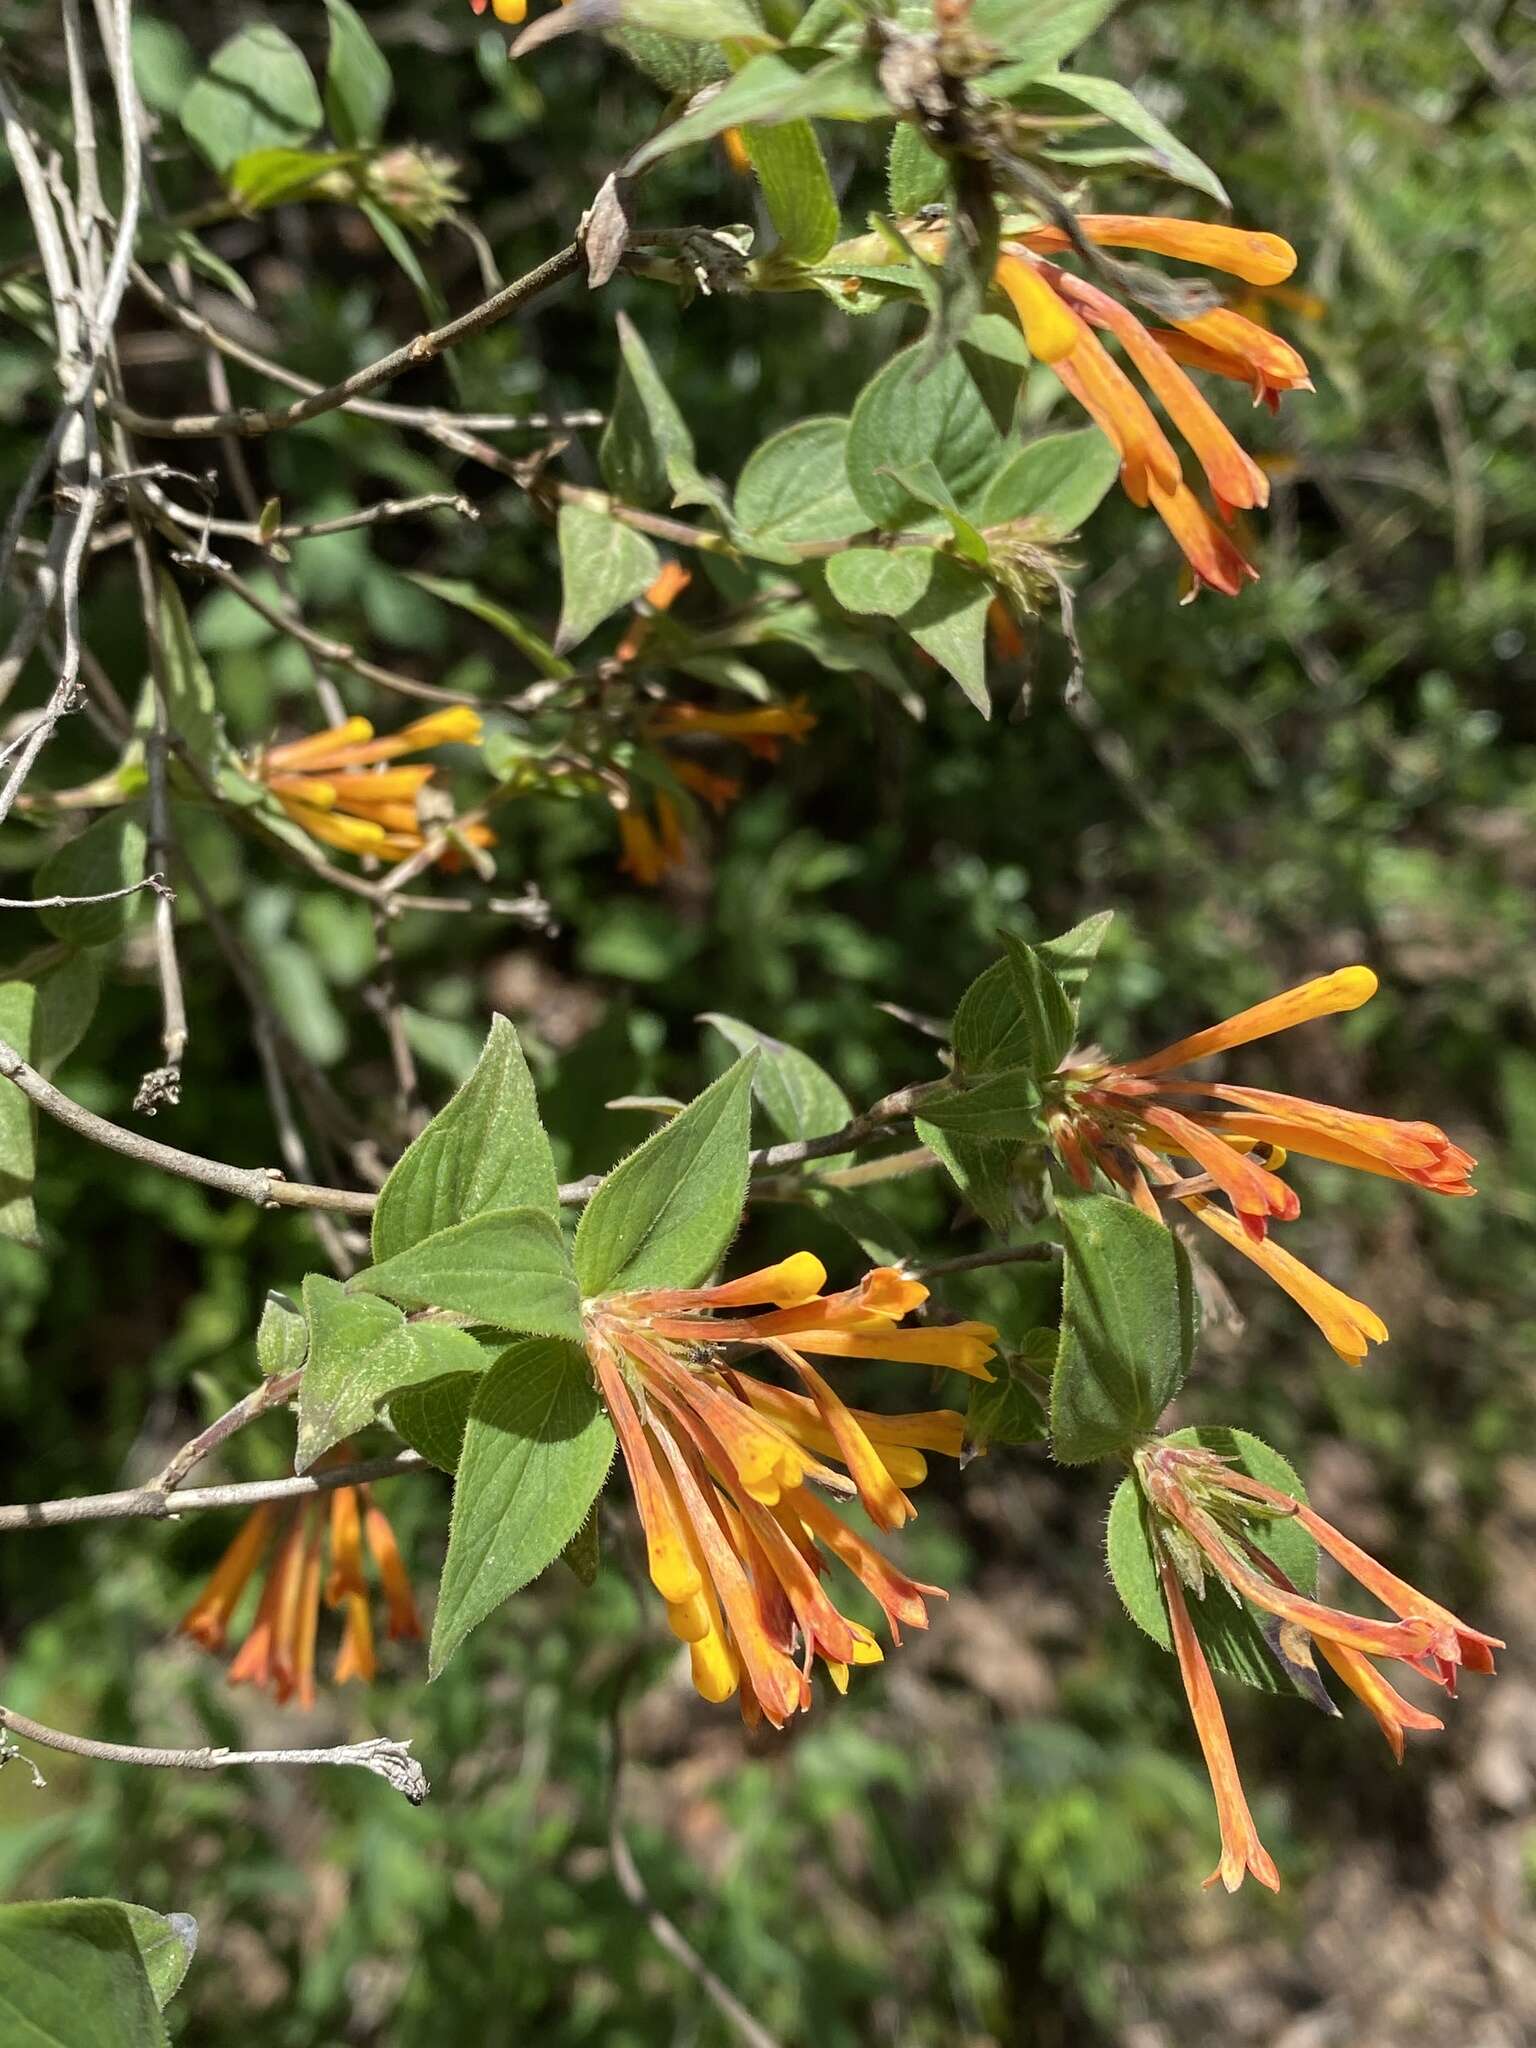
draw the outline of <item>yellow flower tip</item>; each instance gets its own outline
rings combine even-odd
[[[999,256],[994,273],[996,282],[1012,303],[1029,351],[1039,361],[1049,364],[1064,360],[1078,345],[1082,331],[1077,319],[1028,258],[1006,252]]]
[[[648,1564],[652,1582],[669,1608],[684,1606],[699,1598],[702,1583],[700,1574],[683,1542],[664,1531],[648,1535]]]
[[[691,1675],[695,1690],[710,1704],[721,1704],[736,1692],[740,1681],[740,1666],[736,1655],[719,1630],[712,1628],[708,1635],[690,1646]]]
[[[1337,1010],[1347,1010],[1359,1007],[1371,999],[1378,991],[1379,981],[1373,970],[1363,965],[1354,965],[1338,971],[1325,979],[1333,986],[1335,999],[1330,1007]]]
[[[861,1624],[850,1623],[849,1627],[854,1639],[853,1663],[859,1667],[882,1663],[884,1659],[883,1649],[871,1632]]]
[[[468,706],[453,706],[415,721],[393,737],[409,743],[412,749],[424,749],[450,743],[477,744],[483,737],[483,721],[479,712]]]
[[[850,1668],[847,1664],[833,1661],[828,1659],[825,1667],[832,1683],[841,1695],[846,1696],[849,1684]]]
[[[527,5],[525,0],[492,0],[493,12],[497,21],[507,26],[517,26],[522,24],[526,18]]]
[[[713,1623],[708,1604],[700,1590],[687,1600],[667,1603],[667,1614],[669,1629],[678,1640],[691,1645],[701,1642],[709,1633]]]

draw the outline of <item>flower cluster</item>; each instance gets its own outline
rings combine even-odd
[[[422,717],[394,733],[377,738],[368,719],[353,716],[337,727],[266,749],[253,763],[252,775],[272,792],[290,819],[315,840],[349,853],[401,859],[421,850],[426,842],[419,806],[420,795],[437,771],[432,763],[385,767],[404,756],[451,743],[479,744],[482,734],[481,716],[469,707],[453,707]],[[483,824],[468,824],[458,829],[467,844],[485,848],[495,843],[494,836]],[[452,865],[456,848],[445,848],[445,864]]]
[[[1159,1443],[1137,1453],[1137,1473],[1152,1511],[1159,1575],[1179,1665],[1217,1804],[1222,1843],[1220,1862],[1210,1878],[1234,1892],[1249,1872],[1271,1889],[1279,1889],[1279,1874],[1259,1838],[1244,1794],[1210,1670],[1188,1609],[1186,1590],[1203,1599],[1210,1574],[1230,1593],[1279,1624],[1273,1639],[1278,1658],[1316,1704],[1336,1714],[1316,1669],[1314,1649],[1373,1715],[1400,1762],[1406,1731],[1438,1731],[1444,1723],[1405,1700],[1377,1667],[1392,1661],[1454,1695],[1460,1669],[1491,1675],[1501,1640],[1474,1629],[1385,1568],[1297,1498],[1249,1477],[1212,1452]],[[1355,1615],[1304,1596],[1251,1536],[1248,1524],[1277,1516],[1294,1517],[1320,1548],[1397,1619],[1388,1621]]]
[[[857,1498],[878,1529],[897,1531],[915,1512],[906,1490],[926,1477],[925,1453],[960,1454],[964,1419],[951,1411],[883,1416],[849,1408],[806,1356],[857,1357],[949,1367],[986,1380],[997,1332],[980,1323],[899,1329],[899,1321],[926,1299],[927,1288],[893,1268],[875,1268],[850,1290],[825,1295],[826,1270],[803,1252],[723,1286],[618,1293],[586,1304],[587,1345],[597,1382],[617,1432],[645,1534],[650,1572],[676,1636],[689,1644],[694,1683],[704,1698],[720,1702],[739,1692],[743,1716],[779,1727],[810,1704],[812,1665],[818,1656],[841,1691],[853,1666],[882,1661],[874,1634],[842,1613],[820,1581],[833,1556],[875,1596],[899,1645],[901,1626],[926,1627],[925,1596],[940,1592],[903,1575],[826,1504],[819,1492]],[[733,1345],[767,1350],[794,1373],[799,1391],[744,1373],[728,1359]]]
[[[280,1705],[294,1698],[305,1709],[314,1706],[317,1635],[321,1605],[344,1611],[343,1635],[331,1673],[335,1683],[373,1680],[377,1668],[364,1551],[371,1557],[387,1601],[387,1633],[391,1640],[419,1639],[423,1630],[393,1529],[366,1486],[340,1486],[329,1497],[286,1508],[267,1503],[252,1511],[217,1565],[205,1589],[183,1619],[179,1629],[211,1652],[222,1653],[234,1614],[249,1583],[264,1565],[265,1579],[250,1629],[229,1667],[228,1682],[270,1689]]]
[[[1284,392],[1311,388],[1305,361],[1289,343],[1228,305],[1207,306],[1152,330],[1102,287],[1047,259],[1071,247],[1064,230],[1042,225],[1008,236],[996,265],[995,280],[1014,306],[1030,352],[1049,367],[1118,451],[1124,492],[1140,507],[1150,503],[1171,531],[1193,572],[1192,595],[1205,585],[1233,597],[1258,572],[1186,481],[1180,458],[1145,399],[1101,341],[1097,331],[1111,334],[1200,464],[1222,522],[1268,503],[1269,481],[1263,469],[1246,453],[1181,365],[1244,383],[1273,410]],[[1152,252],[1205,265],[1262,288],[1277,285],[1292,273],[1297,259],[1289,244],[1274,234],[1159,216],[1083,215],[1076,224],[1087,244]]]
[[[741,782],[706,766],[676,744],[699,739],[724,741],[742,746],[757,758],[774,761],[784,740],[801,741],[817,722],[801,697],[790,703],[759,705],[744,711],[717,712],[682,700],[644,710],[638,723],[638,737],[659,751],[669,780],[720,815],[740,795]],[[689,858],[689,842],[678,800],[668,788],[657,788],[646,804],[633,779],[621,778],[613,786],[622,850],[620,869],[644,886],[652,887]],[[669,562],[643,594],[644,610],[630,625],[615,650],[615,660],[627,667],[642,659],[652,637],[654,620],[667,612],[692,581],[688,570]]]
[[[1266,1272],[1307,1312],[1339,1355],[1356,1365],[1388,1331],[1374,1311],[1331,1285],[1269,1237],[1269,1224],[1294,1220],[1300,1199],[1276,1171],[1290,1151],[1401,1181],[1447,1196],[1470,1196],[1473,1159],[1432,1123],[1391,1120],[1261,1089],[1184,1078],[1175,1069],[1319,1017],[1357,1008],[1377,992],[1377,977],[1365,966],[1351,966],[1305,983],[1150,1055],[1127,1062],[1108,1061],[1091,1048],[1068,1055],[1049,1094],[1048,1126],[1054,1150],[1081,1187],[1091,1186],[1095,1168],[1127,1192],[1149,1216],[1162,1217],[1154,1186]],[[1192,1162],[1197,1172],[1182,1177],[1169,1156]]]

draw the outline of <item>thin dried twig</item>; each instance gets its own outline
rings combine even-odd
[[[101,1741],[53,1729],[0,1704],[0,1727],[19,1739],[87,1760],[154,1768],[207,1771],[252,1765],[320,1766],[329,1765],[361,1767],[381,1777],[416,1807],[424,1803],[430,1788],[423,1767],[410,1752],[410,1739],[379,1737],[357,1743],[323,1748],[237,1751],[222,1747],[183,1749],[147,1747]]]
[[[779,2044],[712,1969],[670,1917],[654,1902],[630,1848],[621,1823],[623,1756],[621,1720],[616,1709],[609,1722],[610,1773],[607,1794],[608,1845],[613,1873],[626,1899],[642,1919],[657,1944],[687,1973],[737,2038],[749,2048],[781,2048]]]
[[[124,899],[149,888],[163,899],[175,900],[175,891],[162,873],[155,872],[146,875],[140,880],[117,889],[97,894],[77,895],[55,895],[46,897],[22,899],[0,898],[0,910],[29,910],[71,908],[102,904]]]
[[[184,1513],[254,1506],[326,1494],[344,1486],[371,1484],[408,1473],[438,1469],[412,1450],[298,1476],[191,1488],[167,1493],[155,1485],[90,1496],[0,1506],[0,1533],[106,1521],[175,1519]]]
[[[578,245],[572,242],[534,269],[455,320],[414,339],[335,384],[323,388],[284,408],[235,407],[232,411],[159,420],[124,409],[121,416],[132,431],[154,438],[206,438],[232,434],[249,439],[292,428],[361,398],[402,373],[417,368],[519,311],[548,289],[576,273],[582,260]]]

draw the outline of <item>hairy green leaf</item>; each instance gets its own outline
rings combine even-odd
[[[562,604],[555,648],[562,653],[580,644],[606,618],[641,595],[659,573],[662,558],[650,540],[599,511],[579,503],[561,506],[557,524],[562,581]]]
[[[1186,1376],[1193,1344],[1192,1291],[1188,1267],[1170,1230],[1122,1199],[1088,1194],[1058,1204],[1066,1254],[1061,1339],[1052,1389],[1051,1428],[1053,1454],[1064,1464],[1083,1463],[1122,1452],[1150,1432]]]
[[[394,1389],[417,1375],[419,1360],[398,1307],[367,1294],[349,1294],[339,1281],[311,1273],[302,1284],[307,1347],[300,1389],[294,1469],[302,1473],[336,1443],[371,1421],[380,1402]]]
[[[541,1208],[523,1206],[485,1211],[430,1236],[354,1276],[347,1285],[356,1292],[381,1295],[406,1306],[442,1308],[500,1329],[580,1339],[580,1305],[566,1247],[557,1221]]]
[[[574,1246],[575,1269],[583,1297],[653,1286],[685,1287],[699,1284],[719,1262],[739,1226],[747,1186],[751,1091],[758,1054],[743,1057],[681,1112],[614,1168],[591,1198],[582,1215]]]
[[[255,22],[236,33],[216,51],[204,76],[194,83],[180,105],[180,121],[184,132],[217,173],[224,173],[241,158],[263,148],[302,146],[320,127],[323,117],[321,99],[305,57],[292,40],[271,22]]]
[[[470,1630],[556,1558],[579,1532],[603,1483],[614,1453],[614,1433],[595,1391],[585,1352],[576,1344],[539,1340],[512,1346],[484,1376],[475,1389],[456,1477],[452,1517],[430,1652],[430,1671],[435,1678]]]
[[[527,1206],[558,1216],[558,1189],[550,1146],[539,1116],[533,1084],[513,1025],[497,1014],[472,1075],[403,1153],[381,1190],[371,1229],[374,1260],[390,1260],[424,1239],[482,1211]]]
[[[324,96],[325,112],[333,136],[346,149],[378,143],[394,92],[389,64],[350,0],[325,0],[331,28]]]
[[[0,1906],[0,2011],[4,2016],[6,2048],[166,2048],[167,2034],[135,1926],[121,1903],[102,1899],[64,1899]]]

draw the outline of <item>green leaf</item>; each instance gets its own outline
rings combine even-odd
[[[574,666],[559,656],[540,635],[504,606],[482,595],[472,583],[435,577],[413,571],[407,572],[408,580],[432,595],[467,612],[495,630],[517,647],[544,678],[563,681],[575,673]]]
[[[1022,521],[1028,538],[1045,545],[1062,540],[1080,529],[1118,478],[1119,454],[1097,428],[1043,436],[1024,445],[1005,460],[986,486],[976,518],[984,527]]]
[[[622,311],[616,321],[622,356],[622,367],[612,413],[600,447],[600,464],[609,489],[627,503],[647,508],[667,503],[676,508],[702,504],[727,521],[730,511],[719,489],[704,477],[697,464],[692,433],[665,383],[639,331]]]
[[[573,1249],[576,1274],[583,1297],[650,1287],[690,1287],[702,1282],[719,1262],[739,1227],[747,1189],[751,1091],[758,1055],[746,1055],[609,1173],[584,1209]]]
[[[92,956],[79,952],[34,982],[0,982],[0,1037],[47,1077],[67,1057],[84,1033],[95,1010],[101,981]],[[36,1167],[37,1112],[15,1084],[0,1080],[0,1237],[35,1248],[40,1244],[33,1195]]]
[[[371,1228],[374,1260],[387,1261],[422,1241],[482,1211],[532,1207],[558,1218],[558,1187],[549,1142],[540,1120],[533,1084],[513,1025],[497,1014],[472,1075],[404,1152],[381,1189]]]
[[[1031,1068],[1019,1066],[981,1076],[973,1081],[956,1078],[947,1091],[924,1099],[922,1110],[923,1122],[945,1132],[987,1141],[1039,1139],[1041,1132],[1039,1113],[1041,1097],[1037,1080]]]
[[[1172,178],[1213,198],[1219,205],[1230,209],[1231,200],[1218,176],[1124,86],[1113,80],[1072,72],[1057,71],[1040,76],[1038,83],[1098,112],[1147,146],[1159,167]],[[987,89],[996,89],[994,80]]]
[[[324,110],[306,59],[292,40],[271,22],[258,22],[239,31],[217,50],[205,75],[193,85],[180,105],[180,121],[185,134],[217,173],[223,174],[241,158],[266,147],[299,147],[321,127]]]
[[[833,415],[804,419],[769,438],[756,449],[743,469],[735,495],[736,524],[748,542],[766,542],[779,546],[846,538],[869,527],[869,519],[850,487],[844,462],[849,421]]]
[[[1052,1387],[1051,1424],[1053,1454],[1064,1464],[1085,1463],[1123,1451],[1152,1431],[1186,1375],[1193,1341],[1190,1277],[1172,1232],[1122,1199],[1089,1194],[1059,1203],[1066,1255],[1060,1349]]]
[[[5,2048],[166,2048],[167,2035],[135,1929],[123,1905],[112,1900],[70,1899],[0,1906],[0,2009],[5,2015]]]
[[[586,29],[609,31],[621,23],[624,29],[684,42],[717,42],[744,37],[757,44],[763,40],[763,23],[751,0],[567,0],[563,13],[542,16],[519,35],[511,50],[516,58],[551,40]]]
[[[1001,937],[1028,1049],[1025,1062],[1042,1081],[1054,1075],[1073,1041],[1076,1019],[1070,998],[1041,954],[1012,935],[1002,932]]]
[[[989,559],[987,544],[978,530],[963,514],[934,462],[928,456],[911,463],[892,465],[889,472],[893,479],[914,498],[940,513],[950,525],[958,553],[978,566],[985,567]]]
[[[327,1449],[373,1420],[377,1406],[393,1389],[413,1377],[420,1359],[408,1336],[401,1311],[388,1302],[363,1294],[349,1294],[337,1280],[311,1273],[302,1284],[308,1350],[299,1392],[295,1471],[305,1472]]]
[[[485,1211],[422,1240],[394,1256],[355,1275],[348,1285],[353,1291],[383,1295],[408,1307],[439,1307],[501,1329],[580,1339],[580,1303],[560,1225],[543,1209],[523,1206]]]
[[[915,643],[952,676],[974,708],[985,718],[991,717],[991,703],[986,680],[985,637],[986,617],[993,593],[990,585],[952,556],[938,555],[928,587],[920,601],[898,619]]]
[[[945,1130],[919,1117],[913,1126],[919,1141],[933,1151],[970,1207],[1002,1237],[1009,1236],[1017,1220],[1012,1192],[1012,1167],[1018,1144],[981,1139]]]
[[[207,772],[215,771],[233,752],[226,739],[212,677],[196,643],[178,588],[163,569],[157,577],[159,630],[164,659],[167,719],[171,731],[183,744],[194,761]]]
[[[1119,0],[975,0],[966,26],[976,35],[993,41],[1006,62],[1010,87],[1053,69],[1096,29],[1113,10]]]
[[[1034,949],[1047,963],[1068,994],[1075,1012],[1079,995],[1091,971],[1114,916],[1112,909],[1093,914],[1056,938],[1041,942]]]
[[[430,1652],[430,1672],[435,1678],[471,1629],[557,1557],[581,1529],[606,1476],[614,1450],[614,1433],[595,1391],[586,1354],[578,1345],[545,1340],[515,1345],[480,1380],[472,1402],[455,1484],[452,1518]]]
[[[490,1344],[448,1324],[421,1322],[408,1325],[410,1337],[423,1358],[423,1374],[390,1396],[388,1418],[391,1426],[406,1443],[444,1471],[455,1471],[460,1457],[468,1414],[477,1384],[505,1347],[500,1338]]]
[[[1166,1650],[1172,1651],[1172,1638],[1151,1541],[1149,1508],[1134,1476],[1127,1476],[1116,1490],[1107,1523],[1106,1550],[1110,1574],[1131,1619]],[[1213,1669],[1267,1693],[1289,1695],[1294,1686],[1268,1648],[1252,1607],[1235,1603],[1213,1582],[1204,1601],[1185,1593],[1195,1629]],[[1169,1445],[1204,1448],[1234,1461],[1234,1468],[1305,1503],[1306,1494],[1295,1471],[1283,1457],[1246,1431],[1215,1427],[1182,1429],[1167,1436]],[[1253,1543],[1276,1563],[1306,1597],[1315,1594],[1318,1556],[1314,1541],[1294,1518],[1255,1518],[1245,1525]]]
[[[653,582],[661,567],[661,556],[647,537],[584,505],[566,504],[560,508],[557,525],[562,579],[562,605],[555,646],[561,654],[580,644],[606,618],[638,597]]]
[[[958,1074],[973,1075],[1024,1066],[1044,1077],[1055,1071],[1075,1032],[1075,1007],[1063,984],[1081,987],[1112,913],[1101,913],[1057,939],[1031,949],[1010,934],[1000,934],[1006,953],[967,988],[956,1009],[951,1038]],[[1035,965],[1024,959],[1033,953]]]
[[[163,1915],[141,1905],[120,1902],[134,1935],[156,2004],[162,2011],[184,1981],[196,1951],[199,1931],[196,1919],[185,1913]]]
[[[915,126],[903,121],[895,127],[889,152],[887,173],[889,206],[893,214],[904,218],[942,198],[948,182],[948,167],[944,159],[929,146]]]
[[[142,880],[145,873],[146,833],[138,808],[120,807],[101,817],[43,862],[33,878],[34,897],[101,895]],[[37,914],[50,931],[68,943],[81,947],[107,945],[120,938],[144,912],[145,891],[109,902],[40,909]]]
[[[678,37],[642,30],[614,31],[611,40],[637,70],[668,93],[685,103],[706,86],[727,77],[729,68],[720,47],[686,42]]]
[[[445,323],[448,317],[446,302],[436,284],[424,269],[409,236],[398,222],[374,199],[365,196],[358,199],[357,206],[398,267],[411,283],[429,321],[435,326]],[[451,378],[456,376],[455,359],[450,352],[444,360]]]
[[[393,95],[393,84],[389,64],[350,0],[325,0],[331,26],[324,97],[326,115],[333,137],[346,149],[378,143]]]
[[[874,58],[864,53],[826,58],[820,51],[794,48],[754,56],[716,93],[656,135],[628,160],[631,176],[666,154],[709,140],[731,127],[767,126],[803,118],[862,121],[888,116],[891,110],[878,81]]]
[[[561,1558],[582,1586],[589,1588],[595,1583],[601,1560],[601,1549],[597,1506],[595,1502],[586,1520],[561,1553]]]
[[[995,1378],[990,1382],[973,1382],[967,1406],[966,1443],[981,1451],[994,1442],[1014,1446],[1045,1440],[1047,1433],[1046,1417],[1038,1394],[1026,1379],[1017,1374],[1005,1353],[994,1362]],[[1042,1333],[1049,1339],[1054,1354],[1055,1332]],[[1025,1357],[1033,1356],[1026,1345]]]
[[[816,133],[808,121],[799,120],[772,127],[749,127],[743,130],[743,140],[762,189],[764,200],[785,254],[805,262],[817,262],[837,240],[840,224],[838,203]]]
[[[753,1077],[753,1093],[781,1138],[791,1141],[824,1137],[840,1130],[852,1120],[852,1107],[840,1086],[808,1055],[794,1047],[726,1014],[708,1011],[701,1019],[718,1030],[741,1055],[756,1051],[760,1055]],[[839,1161],[830,1157],[817,1163],[824,1171]]]
[[[968,510],[1000,461],[1005,446],[966,360],[956,350],[923,375],[922,344],[901,351],[865,386],[853,408],[846,453],[849,482],[874,524],[892,530],[923,522],[931,510],[889,473],[930,458],[960,507]]]
[[[300,1369],[305,1363],[309,1341],[307,1325],[303,1310],[287,1296],[275,1290],[269,1290],[265,1298],[256,1336],[257,1365],[263,1377],[274,1377]]]
[[[852,548],[831,557],[826,566],[828,587],[838,602],[853,612],[898,618],[915,607],[927,593],[939,558],[935,549],[919,547],[890,548]]]
[[[348,154],[331,151],[300,150],[289,147],[267,147],[242,156],[225,172],[229,191],[245,212],[254,214],[303,197],[333,172],[349,168],[357,159]]]

